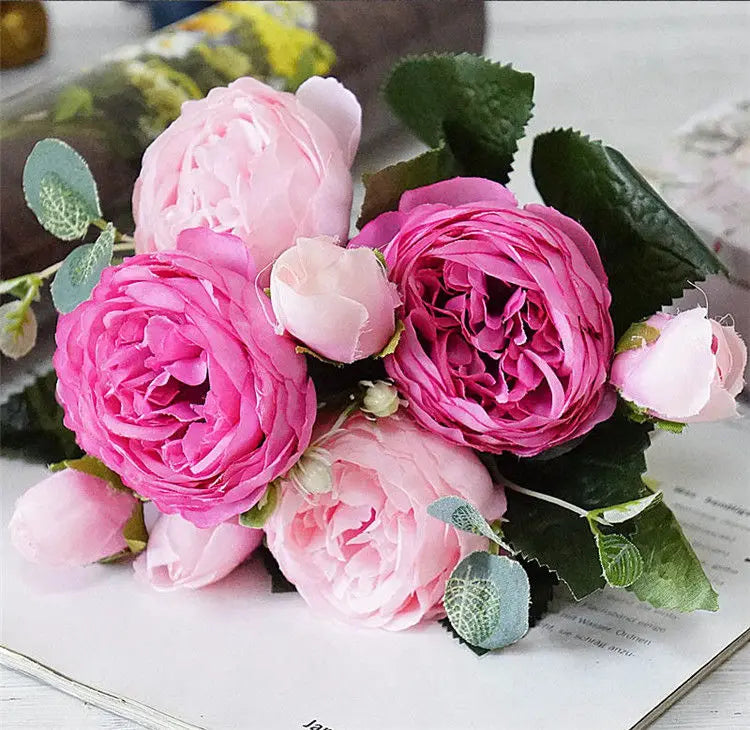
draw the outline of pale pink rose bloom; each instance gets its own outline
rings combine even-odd
[[[614,339],[606,274],[593,239],[577,222],[542,204],[520,207],[508,188],[483,178],[455,178],[403,193],[397,211],[384,213],[367,224],[348,246],[378,248],[383,252],[403,304],[398,314],[405,328],[396,351],[384,359],[387,371],[409,404],[409,412],[426,428],[456,443],[487,452],[532,456],[581,436],[612,415],[617,399],[607,380]]]
[[[399,414],[373,422],[360,415],[351,418],[322,444],[332,459],[332,491],[310,497],[302,494],[288,481],[283,483],[280,503],[265,525],[269,547],[286,577],[294,583],[303,599],[320,615],[333,617],[353,625],[398,630],[445,615],[442,600],[447,579],[458,562],[474,550],[487,549],[488,539],[457,530],[428,515],[427,507],[438,498],[456,494],[472,503],[490,521],[503,515],[506,504],[503,490],[493,485],[490,475],[472,450],[452,444],[424,430],[407,415]]]
[[[177,513],[201,527],[212,527],[251,508],[264,494],[269,483],[289,470],[308,446],[317,410],[315,388],[307,372],[305,357],[295,352],[294,342],[274,334],[269,298],[255,285],[256,275],[249,253],[234,236],[192,228],[179,234],[176,250],[137,255],[105,270],[89,299],[58,319],[54,363],[58,375],[57,396],[65,411],[65,424],[74,431],[82,448],[114,470],[130,488],[154,501],[161,513]]]
[[[330,237],[299,238],[296,245],[282,253],[272,268],[270,285],[272,306],[278,322],[278,334],[286,331],[319,355],[337,362],[350,363],[380,352],[392,337],[395,327],[394,309],[400,304],[395,285],[388,281],[387,273],[372,251],[365,249],[348,250],[337,245]]]
[[[25,492],[17,501],[9,526],[11,541],[15,548],[29,561],[48,566],[83,566],[113,555],[125,549],[127,545],[122,533],[123,527],[133,513],[137,500],[130,493],[115,490],[103,479],[72,469],[66,469],[51,475]]]
[[[736,398],[744,384],[743,375],[747,359],[747,348],[733,326],[723,325],[707,317],[707,310],[699,306],[675,315],[656,313],[645,322],[660,331],[658,339],[641,347],[624,351],[615,357],[609,378],[622,397],[659,418],[683,423],[720,420],[737,414]]]
[[[252,78],[240,78],[226,87],[212,89],[205,99],[185,102],[180,116],[147,148],[132,198],[137,253],[174,248],[178,233],[187,228],[206,226],[218,232],[230,232],[242,240],[249,248],[260,271],[300,237],[322,234],[347,239],[352,197],[351,165],[359,142],[362,112],[355,96],[334,79],[314,77],[302,84],[295,95],[278,91]]]
[[[137,577],[158,591],[166,591],[180,588],[197,589],[215,582],[226,576],[249,557],[262,541],[263,531],[240,526],[236,518],[210,528],[199,528],[177,515],[161,515],[151,530],[146,550],[135,560],[133,566]]]

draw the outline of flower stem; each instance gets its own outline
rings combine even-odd
[[[589,511],[575,505],[566,501],[553,496],[525,488],[515,484],[503,478],[503,486],[517,492],[555,505],[573,512],[582,517],[589,517]]]

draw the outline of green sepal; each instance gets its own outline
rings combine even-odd
[[[552,131],[535,137],[532,155],[532,171],[537,188],[546,203],[579,222],[595,241],[608,277],[608,286],[612,296],[611,312],[617,336],[623,334],[632,323],[649,316],[679,296],[688,285],[725,270],[713,252],[706,247],[685,221],[668,206],[620,152],[570,129]]]
[[[130,517],[123,527],[123,536],[127,544],[131,554],[136,555],[143,551],[147,546],[149,535],[145,523],[144,516],[143,503],[139,500],[137,500],[132,513]]]
[[[297,345],[294,351],[298,354],[306,355],[326,364],[339,368],[343,368],[345,364],[331,360],[330,360],[321,355],[304,345]]]
[[[262,528],[275,509],[278,503],[280,494],[280,488],[278,482],[272,482],[268,486],[260,501],[250,509],[239,515],[239,521],[240,525],[250,528],[258,529]]]
[[[394,333],[388,342],[380,352],[373,356],[375,359],[381,359],[393,354],[398,346],[405,328],[403,321],[397,320]]]
[[[359,229],[382,213],[397,210],[401,196],[404,192],[454,177],[460,173],[460,169],[450,151],[442,145],[435,149],[429,150],[409,160],[400,162],[384,168],[377,172],[363,175],[363,182],[365,189],[365,195],[357,225]]]
[[[97,459],[89,455],[84,455],[83,457],[75,459],[67,459],[57,463],[50,464],[48,468],[52,472],[58,472],[66,469],[71,469],[94,476],[107,482],[114,489],[125,492],[132,493],[132,490],[125,486],[119,476]]]
[[[631,324],[618,341],[615,350],[615,355],[633,349],[639,349],[645,345],[655,342],[660,336],[660,330],[647,324],[648,323],[642,321]]]
[[[462,54],[433,54],[406,58],[396,64],[384,86],[385,98],[398,117],[428,146],[438,149],[444,142],[465,175],[484,177],[504,184],[508,182],[518,138],[522,137],[533,108],[534,77],[476,55]]]

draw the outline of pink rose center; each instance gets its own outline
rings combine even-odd
[[[544,307],[544,300],[539,292],[512,285],[463,264],[440,258],[423,257],[406,294],[406,307],[423,349],[443,372],[444,382],[451,383],[454,393],[462,398],[472,400],[490,412],[500,406],[508,418],[522,418],[530,412],[551,415],[561,409],[568,378],[562,367],[564,355],[559,333]]]

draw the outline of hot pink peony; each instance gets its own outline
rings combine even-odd
[[[54,362],[58,377],[58,398],[65,410],[65,424],[74,431],[82,448],[105,463],[139,494],[152,499],[163,513],[178,513],[200,527],[213,526],[255,505],[269,482],[288,470],[308,445],[316,411],[316,395],[303,356],[296,354],[293,343],[274,334],[267,297],[254,286],[255,272],[248,252],[233,236],[194,228],[179,235],[176,251],[134,256],[119,266],[106,269],[89,299],[58,321]]]
[[[715,321],[707,318],[707,309],[696,307],[675,316],[658,312],[645,322],[658,331],[658,339],[649,343],[644,340],[642,346],[619,353],[614,360],[611,372],[611,381],[623,398],[659,418],[682,423],[717,420],[737,415],[737,408],[735,398],[742,390],[744,369],[747,362],[747,348],[732,326],[722,325]]]
[[[315,610],[355,625],[400,630],[443,615],[442,598],[448,577],[458,562],[472,551],[488,547],[486,538],[457,531],[427,514],[427,507],[438,498],[456,494],[470,501],[490,520],[501,517],[506,507],[503,490],[494,486],[486,469],[471,450],[455,446],[421,428],[407,416],[396,415],[373,422],[361,415],[353,417],[322,444],[332,459],[332,492],[306,497],[289,482],[283,483],[280,503],[266,525],[268,545],[287,578],[295,584],[301,596]]]
[[[202,225],[238,236],[250,249],[260,271],[301,236],[328,235],[347,240],[352,194],[350,167],[360,138],[361,111],[355,96],[334,79],[314,77],[302,84],[295,95],[276,90],[252,78],[241,78],[227,87],[212,89],[205,99],[185,102],[180,117],[152,143],[145,153],[132,198],[137,252],[172,249],[181,230]]]
[[[157,520],[150,532],[148,545],[145,551],[138,556],[133,565],[136,576],[156,590],[165,591],[181,588],[194,589],[204,587],[225,577],[249,557],[262,541],[263,531],[242,527],[236,519],[221,523],[211,528],[199,528],[177,515],[162,515]]]
[[[366,249],[344,249],[328,238],[317,237],[312,239],[299,239],[296,245],[284,252],[273,265],[270,282],[271,301],[281,332],[285,330],[318,354],[335,362],[350,363],[381,352],[392,336],[395,328],[394,308],[399,304],[398,296],[381,263],[372,252]]]
[[[138,501],[128,492],[114,490],[105,480],[70,468],[51,475],[25,492],[17,501],[9,526],[11,541],[16,549],[29,561],[48,566],[83,566],[117,554],[127,547],[122,528],[132,515]]]
[[[409,402],[409,411],[424,427],[454,442],[496,454],[505,451],[529,457],[581,435],[612,414],[616,400],[607,385],[607,373],[613,350],[613,328],[608,310],[610,299],[606,276],[595,245],[581,225],[548,207],[532,204],[520,209],[513,195],[504,186],[479,178],[457,178],[403,193],[398,212],[385,213],[368,224],[350,245],[381,248],[402,299],[405,330],[395,354],[385,359],[387,370]]]

